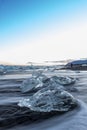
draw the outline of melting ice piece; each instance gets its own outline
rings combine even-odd
[[[68,76],[55,76],[51,77],[54,81],[62,85],[69,85],[75,83],[76,79]]]
[[[31,110],[39,112],[51,112],[53,111],[64,112],[68,111],[76,106],[77,106],[77,102],[72,95],[65,91],[56,87],[51,88],[49,87],[45,88],[44,88],[35,93],[35,94],[28,99],[24,99],[20,101],[18,105],[22,107],[27,107]]]
[[[51,78],[49,78],[45,76],[41,76],[39,77],[32,77],[28,79],[24,80],[20,88],[21,88],[21,89],[23,93],[28,92],[32,90],[39,90],[43,88],[48,87],[53,88],[54,86],[61,89],[65,89],[64,88],[63,86],[59,84],[60,83],[56,81]]]
[[[27,92],[33,89],[34,89],[35,86],[39,84],[39,81],[34,78],[31,77],[31,78],[24,80],[21,86],[22,87],[20,87],[22,92]]]
[[[50,78],[46,78],[42,80],[43,84],[43,88],[47,87],[54,88],[54,87],[57,88],[62,89],[66,89],[61,85],[59,83],[55,78],[51,77]],[[56,76],[55,75],[55,77],[56,77]]]
[[[35,89],[40,88],[44,85],[43,84],[42,80],[48,79],[47,78],[47,77],[41,73],[37,72],[38,73],[35,73],[32,75],[33,76],[28,79],[24,80],[22,84],[21,83],[21,87],[20,87],[23,93],[28,92]]]
[[[40,70],[32,73],[32,77],[35,78],[35,79],[40,81],[41,82],[46,79],[49,78],[45,75],[44,75],[42,70]]]
[[[71,77],[67,77],[61,76],[60,77],[56,76],[53,76],[44,80],[43,81],[43,88],[49,86],[47,87],[51,87],[51,88],[55,86],[55,87],[65,90],[74,92],[73,91],[75,92],[79,90],[76,88],[74,87],[76,86],[71,86],[73,87],[69,86],[68,88],[68,85],[73,84],[75,83],[76,79]],[[66,85],[67,87],[65,87]]]
[[[0,65],[0,75],[2,75],[6,73],[5,68],[3,65]]]
[[[67,77],[61,76],[57,77],[59,76],[53,76],[49,78],[45,75],[41,73],[43,72],[42,71],[38,71],[33,73],[31,78],[24,80],[20,88],[21,88],[21,89],[23,93],[28,92],[32,90],[39,90],[46,87],[53,87],[54,86],[62,89],[66,89],[61,85],[67,85],[71,84],[75,82],[75,79],[71,77]]]

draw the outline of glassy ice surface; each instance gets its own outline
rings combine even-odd
[[[76,102],[77,103],[73,96],[67,92],[58,88],[53,87],[55,88],[46,87],[48,88],[45,88],[41,90],[40,90],[31,97],[28,99],[24,99],[20,101],[18,105],[22,107],[27,107],[34,111],[43,112],[60,111],[58,112],[62,111],[61,112],[70,110],[71,109],[75,106],[76,106]]]

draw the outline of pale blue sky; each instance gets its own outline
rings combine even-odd
[[[87,34],[87,0],[0,0],[0,61],[3,61],[17,63],[21,64],[26,62],[31,61],[41,62],[47,60],[60,60],[74,58],[83,58],[87,57],[86,49],[87,39],[86,32]]]

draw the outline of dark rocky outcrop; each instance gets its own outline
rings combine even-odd
[[[87,59],[82,59],[84,60],[75,60],[66,64],[64,68],[65,69],[78,70],[87,70]]]

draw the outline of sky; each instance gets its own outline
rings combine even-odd
[[[65,60],[68,59],[72,59],[87,58],[87,51],[86,47],[87,41],[87,0],[0,0],[0,61],[3,62],[8,62],[18,64],[25,64],[28,62],[36,62]]]

